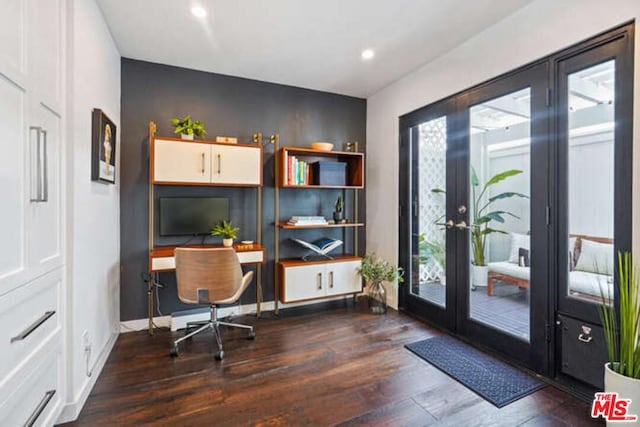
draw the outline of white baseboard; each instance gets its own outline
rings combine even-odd
[[[155,324],[160,327],[167,327],[174,331],[185,328],[188,321],[189,322],[205,321],[209,319],[209,312],[204,312],[174,317],[170,316],[154,317],[153,319]],[[226,307],[219,309],[218,314],[219,317],[246,315],[256,313],[257,305],[255,303],[242,305]],[[145,330],[148,328],[148,319],[144,318],[121,322],[120,332],[123,333]],[[321,302],[325,302],[344,299],[345,295],[333,298],[328,298],[321,301],[317,300],[285,304],[279,303],[279,309],[291,308],[315,304]],[[261,312],[273,311],[275,306],[273,301],[261,303]]]
[[[120,333],[134,332],[148,329],[148,321],[147,317],[142,319],[137,319],[128,321],[120,322]],[[164,315],[166,316],[154,317],[153,321],[157,327],[170,327],[171,323],[171,315]]]
[[[119,333],[113,333],[105,345],[94,363],[91,376],[86,379],[80,391],[75,397],[73,401],[65,404],[59,417],[56,424],[60,424],[73,421],[77,419],[105,364],[117,340]]]

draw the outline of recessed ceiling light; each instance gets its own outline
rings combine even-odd
[[[369,60],[373,58],[375,54],[375,52],[371,49],[365,49],[361,54],[362,59],[367,60]]]
[[[194,16],[199,18],[203,18],[207,16],[207,12],[203,7],[199,6],[195,6],[191,8],[191,12]]]

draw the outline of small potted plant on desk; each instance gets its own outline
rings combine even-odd
[[[203,137],[207,133],[204,127],[203,123],[197,120],[192,120],[190,114],[181,119],[175,118],[170,119],[174,128],[174,134],[180,134],[182,139],[189,140],[193,140],[195,136],[199,137]]]
[[[382,282],[392,282],[397,280],[399,283],[403,283],[403,269],[395,266],[389,262],[375,255],[375,253],[368,253],[363,257],[361,267],[357,271],[365,281],[367,285],[367,292],[369,299],[369,306],[371,313],[380,314],[386,313],[387,309],[386,298],[386,291]]]
[[[630,253],[618,253],[618,280],[614,281],[618,290],[616,298],[620,309],[616,310],[610,291],[601,289],[602,300],[599,310],[604,330],[609,362],[605,364],[604,373],[604,391],[608,393],[614,392],[618,394],[619,400],[628,398],[627,414],[638,416],[636,422],[623,424],[633,426],[640,426],[640,276],[640,272],[634,262]],[[608,421],[606,425],[615,425]]]
[[[239,230],[239,227],[233,227],[231,221],[223,220],[215,226],[210,235],[223,237],[223,246],[227,247],[231,247],[233,244],[233,240],[237,238],[237,234]]]

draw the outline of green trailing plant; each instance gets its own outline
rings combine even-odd
[[[174,133],[179,134],[194,135],[198,137],[203,137],[207,133],[204,127],[203,123],[197,120],[192,120],[190,114],[181,119],[175,118],[171,118],[171,122],[174,127]]]
[[[216,236],[221,236],[225,239],[236,239],[238,231],[240,230],[239,227],[233,227],[231,221],[222,220],[221,222],[217,224],[211,232],[211,235]]]
[[[507,215],[517,219],[520,218],[511,212],[501,210],[492,210],[492,206],[495,201],[514,197],[529,198],[524,194],[516,192],[503,192],[490,197],[485,202],[484,198],[489,188],[496,184],[516,175],[523,173],[523,170],[512,169],[496,174],[481,186],[478,176],[474,167],[472,165],[471,170],[471,219],[470,229],[471,235],[471,242],[474,265],[479,266],[486,266],[485,253],[487,236],[493,233],[507,234],[506,231],[493,228],[488,225],[493,221],[503,223]],[[432,192],[437,193],[445,193],[445,190],[439,189],[433,189]]]
[[[640,379],[640,279],[638,267],[634,265],[630,252],[618,252],[618,279],[617,283],[618,293],[619,315],[617,315],[614,304],[608,303],[613,300],[612,295],[606,295],[601,287],[602,304],[598,307],[604,330],[610,368],[621,375],[635,379]]]
[[[361,266],[356,270],[367,283],[386,282],[392,282],[397,280],[401,284],[404,280],[403,278],[404,272],[401,267],[397,267],[388,261],[378,256],[374,253],[367,253],[362,259]]]
[[[432,242],[427,240],[423,233],[418,236],[419,261],[421,264],[425,264],[432,258],[443,268],[441,269],[446,269],[446,246],[444,241],[436,241]]]

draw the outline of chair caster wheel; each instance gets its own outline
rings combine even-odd
[[[178,348],[177,346],[173,346],[170,350],[170,353],[169,353],[171,357],[177,357],[178,355]]]
[[[220,360],[219,361],[223,360],[224,356],[224,351],[221,350],[221,351],[216,352],[214,356],[216,360]]]
[[[247,340],[254,340],[256,336],[255,332],[253,331],[249,332],[249,333],[247,337]]]

